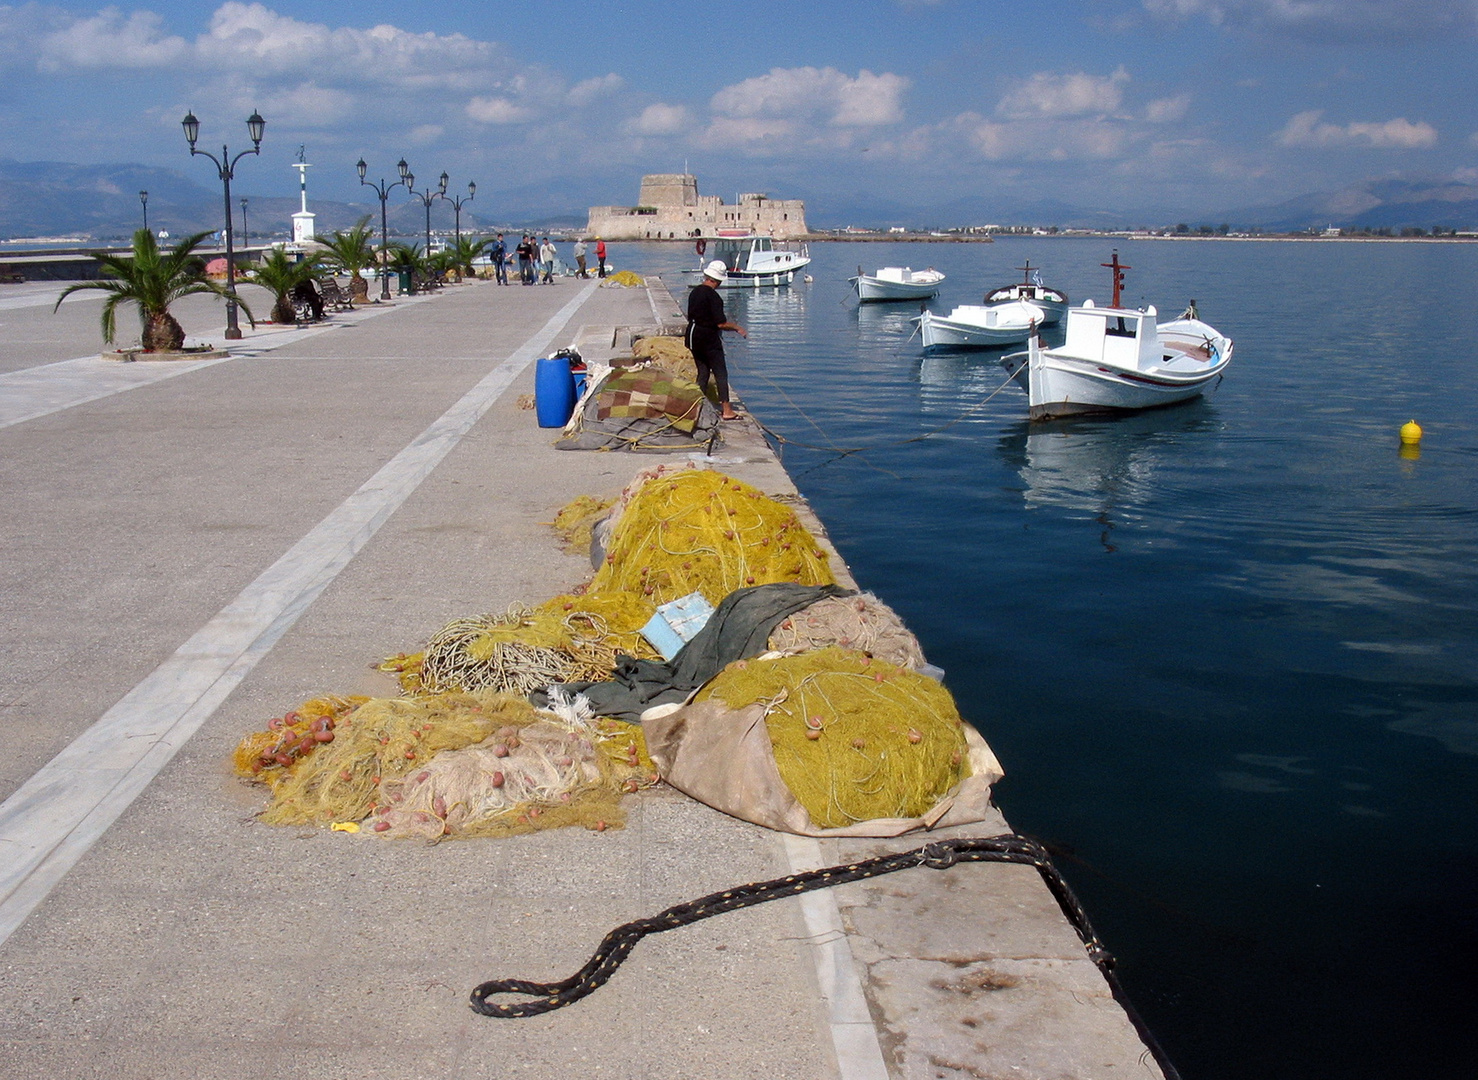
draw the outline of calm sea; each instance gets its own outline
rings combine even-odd
[[[1130,300],[1174,315],[1193,297],[1205,318],[1237,342],[1226,380],[1202,401],[1121,419],[1027,424],[1023,395],[1004,381],[990,353],[921,358],[909,305],[857,307],[845,279],[860,266],[933,265],[949,276],[935,310],[978,299],[1028,260],[1075,299],[1107,300],[1109,240],[1038,238],[974,245],[813,244],[812,282],[727,301],[752,338],[729,345],[730,368],[748,408],[787,440],[783,458],[859,579],[900,611],[1008,771],[995,796],[1016,828],[1049,841],[1113,952],[1130,995],[1188,1080],[1478,1075],[1478,774],[1478,243],[1122,242]],[[695,264],[688,246],[611,245],[616,263],[649,272]],[[1413,417],[1427,430],[1418,459],[1399,455],[1397,428]]]

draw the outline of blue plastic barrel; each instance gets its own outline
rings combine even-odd
[[[537,361],[535,394],[538,425],[543,428],[561,428],[568,422],[572,414],[575,402],[575,381],[566,357],[542,358]]]

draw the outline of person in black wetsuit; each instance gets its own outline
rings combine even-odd
[[[726,279],[726,267],[722,261],[714,260],[705,268],[702,282],[691,290],[687,307],[687,327],[685,343],[694,356],[699,386],[706,396],[710,375],[715,379],[722,420],[733,420],[739,417],[730,404],[727,371],[721,334],[726,329],[747,338],[747,331],[741,326],[727,320],[723,302],[717,287]]]

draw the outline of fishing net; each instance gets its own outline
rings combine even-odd
[[[515,603],[504,615],[482,615],[454,620],[432,637],[423,654],[418,675],[421,685],[430,692],[492,690],[524,695],[553,683],[607,678],[612,670],[618,653],[649,659],[658,655],[639,633],[656,608],[632,593],[590,591],[583,595],[560,595],[533,609]]]
[[[799,611],[779,623],[769,637],[769,648],[775,652],[794,654],[835,645],[859,651],[903,668],[918,669],[925,661],[917,640],[894,611],[870,592],[856,596],[827,598]]]
[[[775,763],[783,782],[819,829],[839,828],[878,818],[916,818],[926,813],[968,774],[966,741],[963,725],[950,693],[934,680],[855,651],[832,647],[795,656],[734,662],[699,691],[696,702],[716,699],[732,709],[761,704]]]
[[[601,500],[589,495],[580,495],[561,509],[556,515],[552,525],[565,550],[577,553],[588,554],[591,548],[593,527],[609,513],[615,499]]]
[[[602,283],[602,287],[613,285],[621,287],[635,287],[644,285],[644,278],[634,272],[622,270],[607,276]]]
[[[733,590],[749,585],[789,582],[814,585],[834,583],[827,556],[790,509],[750,486],[713,470],[688,470],[649,479],[637,490],[611,530],[605,559],[591,583],[592,593],[626,592],[645,597],[656,606],[698,590],[715,607]]]
[[[267,722],[266,730],[252,733],[242,740],[233,754],[233,764],[238,775],[275,786],[295,763],[335,740],[335,728],[344,718],[369,699],[361,696],[349,697],[326,696],[308,701],[281,717],[275,717]]]
[[[530,721],[535,714],[532,706],[520,699],[489,693],[429,695],[411,698],[359,699],[356,707],[339,715],[332,731],[335,738],[283,766],[277,762],[252,772],[250,756],[260,732],[247,737],[234,755],[239,773],[270,785],[272,799],[261,819],[270,824],[323,824],[364,819],[376,803],[382,782],[401,778],[442,750],[454,750],[479,743],[505,725]],[[310,709],[312,701],[298,710]]]
[[[541,716],[526,723],[508,725],[478,745],[437,755],[425,768],[383,785],[383,798],[373,813],[371,831],[389,838],[414,837],[427,840],[509,835],[578,824],[599,831],[624,824],[621,796],[657,780],[655,768],[646,756],[639,731],[624,725],[594,726]]]
[[[632,348],[633,357],[650,361],[662,368],[691,382],[697,383],[697,370],[692,353],[683,343],[680,337],[652,336],[639,339]]]
[[[401,699],[315,699],[287,716],[334,719],[331,739],[282,765],[275,757],[265,762],[261,736],[281,737],[297,720],[248,736],[236,750],[237,772],[269,786],[272,798],[260,819],[272,825],[326,824],[374,819],[373,833],[422,837],[503,835],[579,823],[602,829],[625,823],[619,798],[658,780],[638,728],[596,719],[561,698],[557,715],[537,712],[524,700],[486,693],[433,695]]]

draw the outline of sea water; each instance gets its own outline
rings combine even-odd
[[[856,576],[900,612],[1007,769],[995,797],[1016,829],[1048,841],[1118,962],[1129,995],[1187,1079],[1478,1076],[1478,748],[1478,243],[1185,241],[1022,238],[987,244],[812,244],[811,283],[725,297],[731,317],[751,331],[747,343],[728,335],[729,371],[745,406],[779,437],[784,461]],[[1016,279],[1027,260],[1074,300],[1108,301],[1113,247],[1130,268],[1124,301],[1173,317],[1194,297],[1203,318],[1236,341],[1226,378],[1200,401],[1138,415],[1033,424],[991,352],[923,356],[912,322],[919,304],[857,305],[846,277],[884,265],[933,266],[949,275],[933,310],[942,312]],[[619,245],[612,255],[625,266],[664,273],[681,298],[677,269],[698,264],[690,245]],[[1398,428],[1414,418],[1426,429],[1419,455],[1399,453]]]

